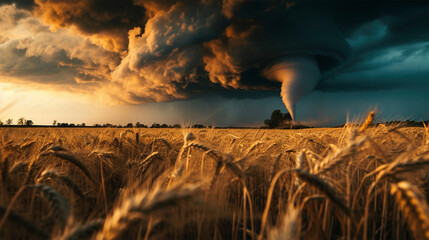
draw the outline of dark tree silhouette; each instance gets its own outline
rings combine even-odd
[[[32,126],[34,123],[32,120],[26,120],[26,126]]]
[[[22,117],[18,119],[17,124],[17,125],[24,126],[26,121],[24,117]]]
[[[147,128],[147,125],[143,124],[139,122],[137,122],[136,125],[137,128]]]
[[[271,119],[268,119],[264,120],[264,124],[267,125],[268,128],[271,128],[284,127],[285,123],[293,121],[292,120],[290,113],[286,113],[284,114],[279,110],[274,110],[271,115]]]

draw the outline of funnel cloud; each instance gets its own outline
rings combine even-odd
[[[320,71],[317,62],[313,56],[303,55],[284,57],[279,63],[275,64],[264,71],[264,74],[267,78],[282,82],[281,91],[281,96],[283,101],[293,120],[295,120],[295,104],[301,97],[307,94],[314,89],[320,79]]]

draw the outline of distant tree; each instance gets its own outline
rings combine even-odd
[[[81,127],[85,127],[86,125],[86,123],[81,123]]]
[[[171,127],[174,128],[181,128],[181,125],[179,124],[175,124]]]
[[[125,126],[128,128],[132,128],[133,126],[133,124],[131,123],[129,123]]]
[[[71,127],[75,127],[77,126],[73,123],[72,123],[68,126]]]
[[[137,122],[135,126],[138,128],[147,128],[147,125],[143,124],[139,122]]]
[[[57,126],[57,120],[53,120],[53,121],[52,125],[55,126]]]
[[[94,127],[101,127],[101,125],[99,124],[94,124]]]
[[[69,127],[69,124],[67,123],[58,123],[58,126],[63,127]]]
[[[283,115],[280,110],[274,110],[271,115],[271,120],[275,122],[281,122],[283,119]]]
[[[205,126],[201,124],[196,124],[191,127],[193,128],[205,128]]]
[[[0,126],[4,125],[4,124],[0,119]]]
[[[161,125],[157,123],[153,123],[150,128],[160,128],[161,126]]]
[[[29,126],[31,126],[35,123],[31,120],[26,120],[26,124],[24,125]]]
[[[269,119],[264,120],[264,124],[267,125],[268,128],[274,128],[281,127],[282,125],[284,126],[286,122],[288,122],[292,121],[292,119],[290,113],[288,113],[282,114],[280,110],[274,110],[271,115],[271,118]]]
[[[17,124],[18,125],[22,126],[25,125],[25,121],[26,121],[24,117],[22,117],[18,119]]]
[[[13,121],[14,120],[10,118],[6,120],[6,124],[8,125],[12,125]]]
[[[109,123],[107,123],[102,126],[104,127],[111,127],[109,128],[113,127],[113,125]]]
[[[292,118],[290,113],[285,113],[283,116],[283,120],[286,121],[290,121],[288,122],[292,121]]]

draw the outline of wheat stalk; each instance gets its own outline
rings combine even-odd
[[[296,172],[298,177],[304,181],[320,190],[323,193],[336,205],[345,213],[349,216],[350,216],[351,212],[349,208],[347,206],[345,199],[343,199],[341,194],[333,187],[317,175],[311,174],[305,171],[299,170],[297,171]]]
[[[375,111],[371,111],[368,115],[365,121],[361,126],[358,131],[360,133],[364,132],[369,126],[373,121],[375,115]]]
[[[73,164],[79,168],[91,181],[95,186],[95,181],[87,168],[79,159],[72,155],[68,153],[65,153],[61,152],[65,149],[61,147],[62,150],[54,149],[54,146],[52,149],[51,147],[47,153],[43,153],[39,156],[44,156],[51,155],[57,157],[61,159],[69,162]]]
[[[7,220],[9,220],[19,224],[23,227],[32,232],[38,235],[44,239],[48,239],[49,235],[44,231],[32,223],[32,221],[27,220],[27,219],[11,210],[9,210],[6,208],[2,206],[0,206],[0,214],[3,215],[7,214]]]
[[[64,232],[62,236],[57,239],[59,240],[76,240],[89,239],[89,238],[103,227],[104,219],[95,219],[83,225],[80,225],[73,228]]]
[[[171,145],[170,144],[165,138],[160,137],[156,138],[151,142],[151,144],[149,146],[150,150],[151,148],[153,152],[153,146],[154,146],[156,142],[161,142],[169,149],[171,149]]]
[[[139,163],[139,170],[138,174],[144,176],[146,172],[150,167],[153,163],[155,159],[160,157],[160,154],[157,152],[152,152],[151,154],[146,157],[143,161]]]
[[[417,239],[421,237],[420,233],[423,233],[424,238],[429,239],[429,209],[425,200],[423,196],[420,192],[417,187],[406,181],[402,181],[396,184],[391,184],[391,195],[395,197],[397,203],[408,223],[409,227]]]
[[[9,161],[9,160],[8,156],[4,156],[2,153],[0,156],[0,161],[1,175],[1,179],[3,184],[7,184],[9,182],[8,179]]]
[[[246,157],[258,146],[264,143],[263,141],[256,141],[246,150],[246,154],[245,152],[244,157]]]
[[[21,152],[27,149],[32,147],[36,142],[37,141],[32,140],[34,141],[29,141],[25,143],[20,146],[19,151]]]
[[[425,154],[422,156],[412,157],[406,154],[399,156],[396,160],[391,163],[384,164],[379,166],[378,168],[368,175],[371,175],[377,173],[376,182],[378,182],[382,179],[389,176],[393,176],[397,174],[412,171],[421,169],[429,164],[429,154]]]
[[[18,161],[20,162],[16,162],[9,171],[10,174],[15,174],[22,170],[27,169],[28,169],[29,162],[23,161]]]
[[[292,203],[289,203],[287,212],[284,216],[281,225],[276,228],[271,229],[268,234],[268,240],[299,240],[300,238],[301,221],[300,218],[300,211],[298,208],[294,207]]]
[[[122,239],[127,232],[146,215],[146,216],[155,211],[164,209],[178,204],[182,202],[187,202],[194,197],[195,193],[199,189],[199,185],[188,184],[180,187],[174,187],[168,190],[160,190],[159,187],[155,187],[151,192],[144,191],[138,192],[134,195],[124,199],[120,205],[114,209],[113,213],[109,215],[106,219],[102,229],[97,235],[96,239],[101,240]]]
[[[367,138],[366,136],[363,136],[351,142],[345,147],[339,151],[327,157],[322,161],[318,164],[315,165],[312,171],[312,173],[317,174],[324,174],[330,171],[339,165],[351,154],[353,149],[355,149],[363,144]]]
[[[57,179],[63,182],[75,192],[75,194],[82,198],[84,198],[84,196],[82,192],[81,192],[79,188],[70,177],[67,176],[58,172],[57,170],[53,169],[47,169],[43,171],[40,176],[37,180],[37,182],[40,182],[47,179]]]
[[[65,197],[52,187],[47,185],[41,184],[38,184],[34,185],[29,185],[26,187],[33,188],[34,188],[40,191],[42,196],[49,204],[52,209],[52,211],[57,218],[61,221],[62,225],[64,225],[67,221],[70,214],[70,206],[68,202]]]

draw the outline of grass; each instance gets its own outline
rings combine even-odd
[[[391,239],[429,239],[428,201],[429,191],[429,135],[425,128],[380,125],[376,127],[371,125],[373,113],[361,124],[335,128],[290,130],[224,129],[87,129],[9,128],[0,129],[0,239]]]

